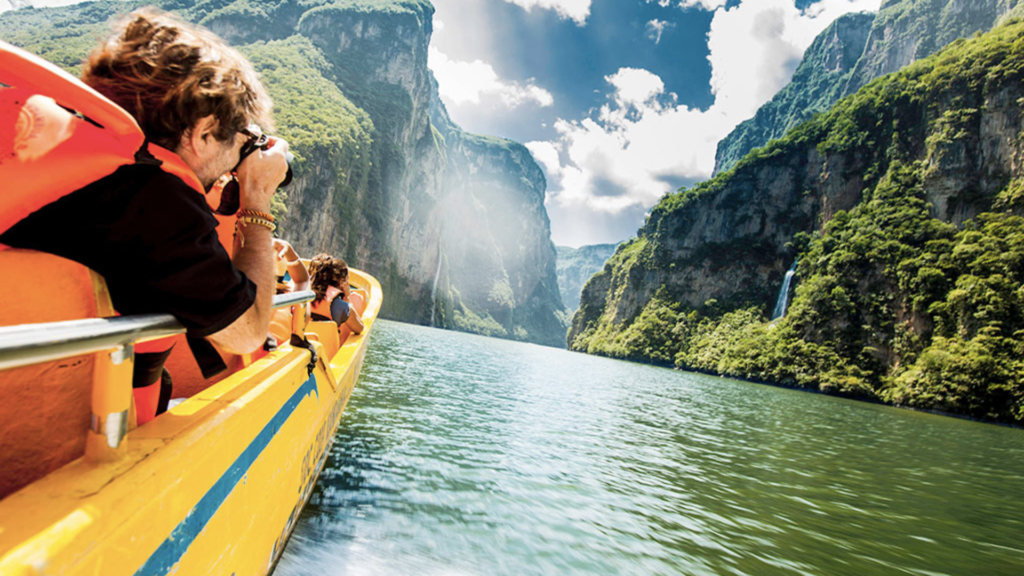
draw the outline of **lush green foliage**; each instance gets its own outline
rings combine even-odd
[[[288,140],[295,157],[294,168],[297,174],[316,173],[316,166],[333,166],[334,182],[324,183],[323,189],[333,189],[335,204],[344,215],[343,221],[355,224],[354,213],[360,202],[358,192],[366,189],[371,165],[371,136],[375,128],[367,114],[351,103],[334,83],[326,79],[332,75],[332,66],[309,40],[299,35],[285,40],[252,45],[242,48],[260,74],[275,103],[274,116],[280,127],[279,133]],[[360,231],[352,230],[350,235]]]
[[[750,154],[732,171],[663,199],[654,210],[640,237],[621,249],[592,282],[610,280],[603,308],[595,312],[593,302],[583,302],[581,312],[592,319],[572,342],[573,349],[762,381],[791,385],[1008,422],[1024,423],[1024,219],[1007,210],[1021,210],[1024,193],[1020,179],[1003,176],[1004,188],[986,195],[970,189],[952,199],[980,214],[959,228],[937,218],[927,199],[928,180],[947,155],[958,156],[976,150],[980,106],[992,94],[1024,94],[1024,23],[1014,21],[986,35],[953,44],[936,56],[917,63],[899,73],[875,81],[785,137]],[[813,234],[798,233],[790,245],[799,255],[798,286],[787,317],[773,324],[766,319],[764,308],[736,302],[708,302],[698,310],[684,309],[663,285],[633,318],[615,317],[635,266],[664,271],[680,262],[648,261],[647,256],[658,254],[662,223],[695,210],[701,198],[724,193],[743,170],[772,163],[776,156],[813,148],[825,158],[856,157],[865,161],[863,200],[848,211],[839,212]]]
[[[100,40],[108,36],[115,18],[136,6],[142,6],[142,2],[124,2],[109,1],[80,4],[67,7],[58,11],[28,8],[0,14],[0,38],[15,45],[41,56],[77,76],[81,71],[81,64],[89,53],[99,44]]]

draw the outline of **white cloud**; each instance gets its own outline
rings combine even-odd
[[[480,104],[484,101],[500,101],[506,108],[514,108],[527,103],[533,103],[543,107],[550,106],[554,103],[551,93],[528,80],[525,85],[515,82],[500,79],[492,66],[484,61],[462,62],[454,61],[432,46],[428,53],[428,64],[438,82],[439,92],[446,104],[457,106],[468,104]]]
[[[749,117],[789,81],[804,52],[816,36],[833,21],[844,13],[878,9],[879,0],[823,0],[802,12],[794,6],[793,0],[747,0],[736,8],[716,10],[708,37],[709,57],[712,68],[711,90],[716,97],[715,106],[730,118],[736,118],[740,121]]]
[[[544,168],[549,175],[554,176],[561,176],[561,165],[559,157],[559,151],[555,144],[548,142],[532,142],[525,144],[533,156]]]
[[[555,125],[560,137],[552,142],[535,142],[528,145],[548,172],[548,205],[553,227],[574,225],[557,219],[597,217],[601,214],[639,214],[681,183],[708,178],[713,170],[717,142],[758,109],[791,79],[792,73],[812,39],[840,15],[848,12],[877,10],[881,0],[823,0],[802,11],[796,8],[793,0],[745,0],[731,9],[724,8],[725,0],[682,0],[679,6],[716,8],[708,36],[712,72],[711,90],[716,99],[708,110],[700,110],[677,104],[673,93],[667,93],[660,77],[644,69],[623,68],[605,78],[611,90],[606,104],[592,116],[578,120],[560,119]]]
[[[675,27],[675,24],[664,20],[653,19],[647,23],[645,28],[649,39],[653,40],[656,44],[660,43],[661,38],[665,30],[671,28]]]
[[[646,70],[630,68],[620,68],[616,74],[603,78],[615,88],[613,96],[615,102],[624,109],[634,105],[641,112],[651,107],[657,108],[657,104],[653,100],[664,92],[664,84],[660,77]]]
[[[590,12],[591,0],[504,0],[507,2],[521,6],[528,11],[535,7],[555,10],[561,17],[571,19],[581,26],[585,24]]]
[[[684,9],[698,7],[708,11],[723,7],[727,4],[727,0],[680,0],[679,6]],[[663,2],[659,1],[660,5],[665,6],[668,2]]]

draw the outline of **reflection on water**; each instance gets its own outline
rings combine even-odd
[[[1024,574],[1024,431],[581,355],[553,349],[388,322],[378,322],[359,383],[344,416],[326,468],[274,575],[711,574]]]

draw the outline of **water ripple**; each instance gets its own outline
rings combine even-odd
[[[279,576],[313,575],[672,574],[914,574],[1022,574],[1024,566],[1024,432],[827,397],[597,358],[553,349],[386,322],[377,323],[364,369],[317,487],[275,574]]]

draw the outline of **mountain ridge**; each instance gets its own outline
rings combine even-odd
[[[815,38],[798,67],[791,82],[756,112],[754,117],[743,122],[718,143],[713,176],[729,169],[751,150],[765,145],[815,114],[825,112],[841,98],[854,93],[873,79],[898,70],[921,58],[931,55],[951,42],[991,28],[1020,5],[1019,0],[885,0],[876,14],[866,13],[842,16]],[[842,51],[847,64],[840,74],[829,65],[836,61],[826,56],[837,51]],[[837,27],[851,27],[856,33],[836,34]]]

